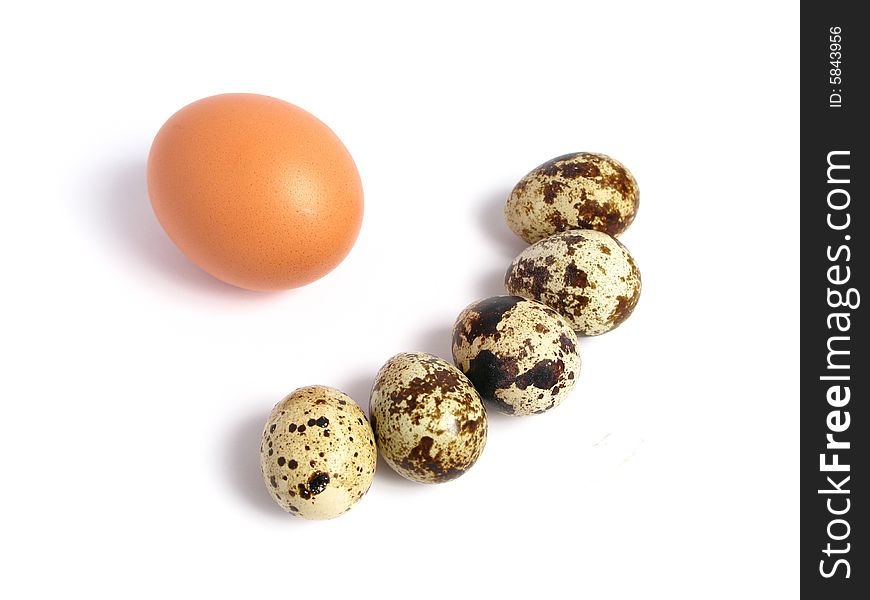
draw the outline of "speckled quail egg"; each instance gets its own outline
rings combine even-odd
[[[487,422],[486,413],[479,395],[469,380],[453,365],[431,354],[411,352],[398,354],[387,361],[377,374],[371,394],[370,412],[378,448],[388,464],[405,478],[422,483],[439,483],[453,480],[467,471],[477,460],[485,445],[487,434]]]
[[[522,178],[513,189],[505,207],[505,218],[510,229],[526,241],[532,243],[559,232],[578,229],[595,229],[616,236],[628,228],[635,217],[639,204],[639,190],[635,179],[623,164],[604,154],[582,152],[557,157],[541,165]]]
[[[260,451],[262,476],[272,497],[285,511],[309,519],[330,519],[348,511],[369,489],[375,473],[377,456],[373,433],[364,413],[351,398],[334,388],[323,386],[310,386],[298,389],[287,396],[274,407],[265,426]]]
[[[530,298],[549,306],[564,316],[580,335],[594,336],[610,331],[626,320],[633,311],[641,293],[641,278],[637,265],[625,246],[607,233],[590,230],[577,230],[557,234],[539,241],[525,249],[511,264],[506,274],[505,283],[508,293]]]
[[[561,403],[572,389],[578,377],[581,362],[575,332],[564,318],[547,306],[518,296],[496,296],[473,303],[463,310],[454,324],[452,350],[455,363],[467,375],[483,398],[501,412],[514,415],[527,415],[541,413]]]

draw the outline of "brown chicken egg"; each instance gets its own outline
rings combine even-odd
[[[195,263],[212,275],[232,285],[255,290],[276,290],[298,287],[318,279],[336,267],[349,252],[359,233],[363,211],[362,185],[352,157],[337,136],[320,120],[298,107],[275,98],[253,94],[225,94],[199,100],[179,110],[160,129],[152,145],[147,166],[149,196],[158,220],[174,243]]]

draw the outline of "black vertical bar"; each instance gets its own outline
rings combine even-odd
[[[870,483],[866,459],[870,436],[868,398],[870,374],[867,317],[870,290],[865,286],[868,279],[867,238],[870,228],[866,139],[870,132],[866,80],[870,64],[867,60],[867,40],[870,35],[870,22],[857,16],[862,3],[817,1],[801,3],[801,147],[800,152],[801,204],[801,535],[800,561],[802,594],[809,598],[870,598],[870,535],[866,532]]]

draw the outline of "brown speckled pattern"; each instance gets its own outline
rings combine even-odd
[[[260,449],[262,476],[272,497],[283,509],[295,515],[310,519],[327,519],[335,517],[349,510],[369,489],[375,473],[377,456],[373,432],[364,413],[352,399],[336,389],[324,386],[310,386],[298,389],[286,397],[275,406],[266,424]]]
[[[569,394],[577,380],[581,363],[575,333],[566,320],[551,308],[518,296],[496,296],[473,303],[463,310],[454,325],[452,350],[455,363],[470,379],[483,398],[499,411],[514,415],[527,415],[541,413],[561,403]]]
[[[479,395],[470,382],[456,367],[438,357],[425,353],[414,352],[399,354],[391,358],[378,372],[370,398],[370,412],[378,447],[386,462],[401,475],[411,480],[426,483],[439,483],[458,478],[475,463],[484,447],[487,435],[487,422],[486,413]]]
[[[594,229],[616,236],[623,232],[634,220],[639,204],[639,189],[634,177],[619,161],[602,154],[581,152],[557,157],[538,167],[521,179],[514,188],[505,206],[505,219],[511,230],[528,242],[532,243],[559,232],[578,229]]]
[[[589,230],[578,230],[557,234],[531,245],[514,260],[506,273],[505,284],[508,292],[544,303],[563,315],[579,334],[589,336],[599,335],[615,328],[627,319],[635,308],[641,293],[641,277],[636,263],[624,245],[606,233]]]

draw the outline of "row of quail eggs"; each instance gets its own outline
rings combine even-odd
[[[460,313],[453,327],[452,350],[454,365],[429,353],[403,352],[389,359],[375,376],[369,403],[370,421],[352,398],[329,386],[309,386],[294,391],[275,406],[265,426],[260,450],[263,479],[273,499],[289,513],[309,519],[329,519],[346,512],[367,492],[374,478],[378,450],[388,465],[408,480],[436,484],[457,478],[474,465],[487,440],[487,405],[494,410],[517,416],[542,413],[562,403],[576,384],[581,364],[577,336],[596,336],[614,329],[630,316],[642,290],[639,269],[627,248],[615,238],[631,224],[638,209],[639,193],[635,179],[621,163],[603,154],[575,153],[552,159],[527,174],[514,187],[505,205],[505,218],[510,229],[531,244],[509,265],[504,282],[508,294],[475,301]]]

